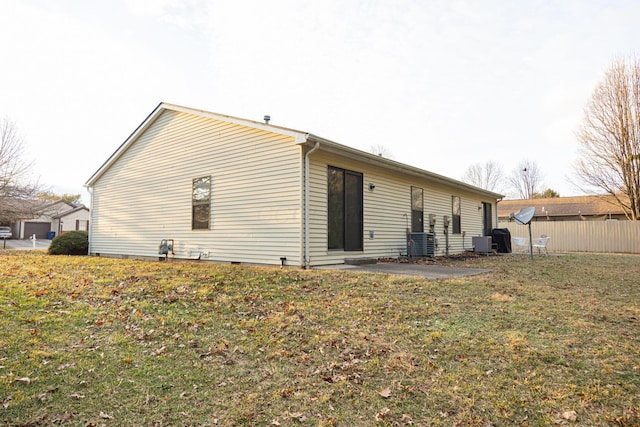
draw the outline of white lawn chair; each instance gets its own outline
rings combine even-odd
[[[533,248],[537,249],[539,254],[544,253],[544,255],[548,255],[547,246],[547,244],[550,238],[546,236],[542,236],[544,237],[535,238],[533,241]]]
[[[529,248],[528,239],[523,237],[512,237],[513,245],[513,252],[520,252],[524,253],[529,251]]]

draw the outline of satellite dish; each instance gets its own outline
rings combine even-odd
[[[533,252],[531,230],[531,221],[535,213],[535,207],[528,207],[521,210],[518,214],[511,213],[509,217],[515,219],[516,223],[522,225],[528,225],[529,229],[529,240],[530,256],[533,261]]]
[[[530,223],[535,213],[535,207],[528,207],[523,209],[519,212],[516,214],[512,213],[511,212],[510,217],[515,219],[516,222],[521,225],[526,225]]]

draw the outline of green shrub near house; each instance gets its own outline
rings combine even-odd
[[[88,233],[85,231],[70,231],[55,237],[52,241],[48,249],[48,253],[52,255],[86,255],[88,252]]]

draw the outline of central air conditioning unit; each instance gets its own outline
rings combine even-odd
[[[415,232],[407,233],[407,255],[410,257],[435,257],[435,241],[433,233]]]
[[[472,244],[474,248],[474,252],[479,253],[488,253],[492,251],[492,236],[472,236]]]

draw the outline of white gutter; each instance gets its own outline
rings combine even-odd
[[[87,191],[90,195],[90,216],[89,225],[87,230],[88,234],[88,251],[87,255],[90,255],[91,253],[92,234],[91,230],[93,226],[94,222],[93,214],[94,212],[94,203],[93,186],[86,186]]]
[[[320,147],[320,142],[316,142],[313,148],[306,153],[305,156],[304,170],[305,176],[305,232],[304,255],[305,269],[310,269],[310,227],[309,223],[310,219],[310,202],[309,189],[310,185],[309,162],[309,156]]]

